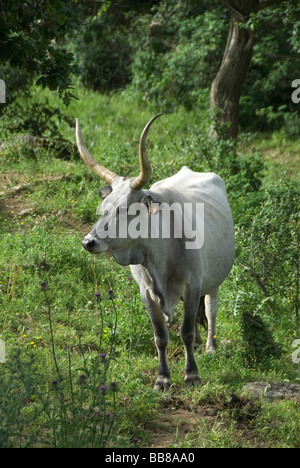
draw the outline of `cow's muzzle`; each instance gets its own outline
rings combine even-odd
[[[95,239],[86,237],[82,242],[82,244],[85,250],[86,250],[90,253],[94,253],[93,252],[94,247],[95,249],[96,243]]]
[[[104,243],[104,242],[90,234],[88,234],[84,239],[82,242],[83,248],[88,252],[92,254],[99,254],[108,250],[108,245]]]

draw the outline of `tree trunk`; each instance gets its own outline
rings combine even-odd
[[[248,19],[251,12],[257,10],[258,6],[258,0],[242,0],[238,2],[221,2],[227,7],[231,13],[230,29],[222,62],[219,70],[212,84],[210,94],[210,104],[214,126],[213,134],[218,134],[218,126],[221,130],[223,138],[236,138],[238,133],[239,107],[239,102],[244,81],[251,61],[254,41],[254,33],[249,29],[239,26],[239,23],[243,23]],[[233,3],[237,4],[236,8]]]

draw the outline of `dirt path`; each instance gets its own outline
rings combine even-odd
[[[263,440],[260,439],[255,429],[255,418],[260,410],[260,405],[252,400],[246,398],[242,398],[232,395],[230,402],[217,402],[207,399],[199,400],[196,404],[191,407],[179,398],[169,398],[163,401],[162,405],[152,423],[146,424],[144,428],[149,438],[148,448],[170,448],[183,438],[187,439],[188,446],[195,448],[213,446],[220,432],[224,431],[224,433],[234,426],[234,444],[239,447],[268,447]]]

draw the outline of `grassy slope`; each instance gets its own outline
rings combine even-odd
[[[216,356],[199,354],[197,358],[203,385],[200,389],[183,390],[184,352],[178,333],[181,309],[170,331],[171,339],[169,351],[173,385],[168,395],[156,395],[150,390],[156,375],[157,362],[151,327],[139,298],[137,286],[129,279],[130,271],[103,256],[96,258],[89,257],[81,247],[81,239],[96,219],[97,191],[101,183],[84,165],[79,159],[68,161],[59,160],[45,150],[41,150],[32,157],[13,143],[6,155],[0,154],[2,171],[0,191],[20,183],[37,182],[30,189],[0,200],[1,263],[0,282],[0,337],[7,343],[7,362],[18,348],[25,357],[32,350],[45,385],[57,377],[53,359],[47,305],[40,286],[41,281],[47,282],[52,314],[57,358],[61,368],[68,369],[70,355],[72,359],[71,369],[75,376],[81,375],[83,363],[82,350],[88,363],[96,354],[101,336],[101,352],[109,352],[112,340],[116,341],[115,362],[111,360],[106,381],[117,381],[119,386],[117,396],[118,428],[114,446],[129,445],[132,437],[139,437],[141,445],[200,447],[274,446],[289,447],[297,446],[297,404],[286,402],[257,404],[244,399],[242,405],[236,407],[232,402],[232,394],[242,395],[242,386],[249,381],[297,381],[299,369],[291,363],[289,346],[293,336],[290,324],[281,324],[277,335],[282,337],[285,353],[268,368],[250,368],[242,360],[238,350],[243,345],[235,315],[227,311],[234,309],[236,294],[235,286],[237,271],[234,270],[222,288],[218,330],[220,348]],[[121,96],[108,97],[81,90],[80,101],[73,103],[67,113],[72,117],[80,117],[84,137],[93,155],[113,170],[123,175],[132,175],[138,172],[137,150],[140,133],[151,113],[148,109]],[[185,162],[181,150],[190,128],[195,125],[195,115],[180,110],[177,115],[168,115],[155,122],[149,136],[149,153],[154,169],[153,181],[170,174]],[[118,313],[118,324],[116,336],[113,330],[115,312],[108,290],[114,291],[114,305]],[[62,134],[74,142],[73,129],[63,127]],[[103,298],[101,312],[94,295],[98,290]],[[71,174],[66,180],[55,180],[55,176]],[[40,420],[32,424],[47,425],[41,415]],[[73,444],[79,443],[74,433]]]

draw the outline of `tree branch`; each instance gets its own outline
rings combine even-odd
[[[245,22],[249,19],[250,15],[245,15],[239,10],[234,6],[229,3],[228,1],[224,0],[220,0],[224,7],[228,9],[231,13],[235,15],[239,21],[244,23]],[[261,10],[273,5],[277,4],[282,3],[282,0],[264,0],[258,5],[252,9],[251,13],[256,13]]]
[[[0,192],[0,197],[7,197],[29,189],[34,186],[40,183],[47,181],[51,181],[55,180],[56,181],[68,179],[70,176],[70,174],[65,175],[64,173],[64,175],[56,176],[45,177],[41,179],[38,179],[32,182],[14,186],[6,190],[7,191]]]
[[[232,14],[234,14],[240,22],[245,22],[248,18],[248,16],[243,15],[243,13],[238,10],[233,6],[231,4],[224,0],[221,0],[221,2],[225,8],[226,7]]]

